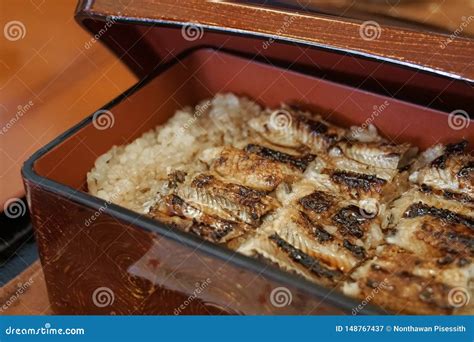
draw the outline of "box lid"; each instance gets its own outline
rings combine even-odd
[[[79,3],[76,15],[79,21],[98,38],[103,40],[113,50],[139,75],[145,75],[160,61],[167,59],[165,50],[168,49],[168,54],[178,54],[181,50],[198,45],[220,45],[227,48],[227,43],[221,40],[217,42],[213,33],[220,33],[228,37],[236,35],[257,38],[268,44],[262,45],[260,51],[249,51],[248,46],[240,46],[239,50],[265,56],[269,55],[268,47],[274,43],[296,44],[330,50],[365,58],[405,66],[413,70],[418,70],[470,82],[474,82],[474,66],[471,62],[474,51],[474,44],[472,40],[460,37],[456,32],[450,36],[443,34],[383,25],[374,20],[356,20],[290,9],[286,7],[251,4],[259,1],[213,1],[191,0],[186,1],[166,0],[124,0],[120,1],[104,0],[84,0]],[[161,45],[161,54],[150,40],[149,30],[169,27],[182,28],[182,38],[171,41],[160,40]],[[130,25],[106,29],[104,25],[97,22],[107,20],[110,24],[125,23]]]

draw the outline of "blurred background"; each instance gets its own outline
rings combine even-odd
[[[0,0],[0,286],[5,285],[37,259],[36,249],[27,211],[20,171],[23,162],[35,151],[134,84],[138,80],[114,55],[98,42],[94,42],[89,34],[74,21],[74,13],[78,0]],[[320,13],[358,20],[374,20],[378,23],[469,37],[474,37],[474,0],[318,0],[280,1],[247,0],[238,2],[308,13]],[[18,213],[15,217],[5,215],[5,209],[12,203],[21,204]],[[32,305],[28,308],[23,307],[11,313],[24,313],[32,309]],[[39,281],[40,288],[33,290],[44,294],[43,284]],[[0,301],[9,291],[0,289]],[[34,301],[36,297],[32,295],[29,299]]]
[[[137,81],[132,73],[110,52],[98,42],[92,43],[90,35],[78,25],[74,19],[74,13],[78,0],[0,0],[0,213],[10,203],[21,203],[13,199],[20,198],[24,206],[18,208],[19,217],[9,217],[4,214],[0,215],[0,287],[37,258],[31,229],[26,211],[26,204],[20,170],[23,163],[31,154],[92,112],[114,98]]]

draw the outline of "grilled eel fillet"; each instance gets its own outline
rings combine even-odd
[[[326,122],[319,115],[315,116],[306,112],[283,107],[277,110],[265,112],[260,116],[251,120],[248,125],[272,144],[299,149],[306,146],[314,153],[322,152],[326,153],[328,149],[335,147],[349,159],[365,165],[381,169],[389,169],[394,170],[405,166],[415,155],[418,149],[411,147],[408,143],[397,145],[386,141],[379,136],[375,127],[371,125],[368,130],[371,136],[369,140],[362,138],[363,134],[353,134],[355,131],[349,131]]]
[[[386,241],[404,248],[421,257],[431,257],[452,263],[456,261],[461,264],[470,263],[474,254],[474,211],[461,203],[446,199],[440,196],[425,192],[421,189],[413,188],[390,205],[386,225],[389,229]]]
[[[413,167],[414,171],[410,176],[410,181],[419,185],[423,184],[434,189],[441,190],[448,196],[462,198],[467,202],[474,203],[474,155],[467,153],[468,142],[464,140],[457,143],[445,145],[438,144],[422,153]]]
[[[204,151],[200,158],[204,162],[209,165],[211,171],[230,181],[263,191],[273,191],[281,182],[290,182],[299,178],[306,169],[309,163],[316,157],[312,154],[298,155],[292,155],[273,149],[259,145],[249,144],[243,149],[239,149],[229,146],[221,148],[213,148]]]
[[[282,201],[284,208],[275,215],[267,219],[256,235],[241,246],[238,251],[247,255],[260,256],[277,264],[284,269],[293,271],[305,277],[318,283],[336,285],[356,266],[372,253],[372,248],[378,245],[383,237],[377,217],[368,215],[349,201],[326,192],[317,190],[312,183],[303,180],[293,185],[288,193],[284,184],[277,189],[277,198]]]
[[[470,264],[461,266],[452,264],[444,264],[435,259],[420,257],[408,251],[393,245],[385,245],[377,248],[377,255],[368,260],[351,274],[351,279],[346,281],[342,287],[343,293],[350,296],[366,300],[370,298],[371,304],[375,304],[392,312],[408,314],[450,314],[455,313],[474,314],[474,303],[468,301],[474,294],[470,284],[474,271],[474,265]]]
[[[287,271],[297,274],[317,283],[332,287],[338,284],[343,278],[344,274],[341,269],[346,270],[352,266],[350,252],[340,249],[337,245],[332,243],[333,237],[325,230],[312,222],[300,212],[292,208],[282,208],[267,218],[255,235],[244,242],[236,251],[245,255],[262,258],[274,264]],[[339,253],[344,254],[339,260],[335,257]]]
[[[283,146],[298,149],[305,147],[310,148],[312,153],[325,152],[327,148],[347,134],[347,130],[333,125],[325,121],[319,116],[312,115],[309,113],[285,107],[275,110],[266,110],[259,116],[249,121],[249,126],[261,136],[271,143],[277,146]]]
[[[150,211],[149,215],[176,225],[183,229],[190,231],[208,240],[219,243],[224,243],[243,234],[259,225],[261,217],[278,206],[277,201],[265,192],[237,184],[224,182],[213,175],[204,173],[183,181],[175,186],[172,192],[164,196]]]
[[[215,148],[204,151],[200,160],[209,165],[209,172],[198,175],[186,181],[182,178],[177,182],[173,182],[175,189],[164,197],[154,209],[150,211],[150,215],[174,224],[214,242],[225,243],[248,232],[260,224],[261,217],[276,208],[278,204],[276,200],[266,194],[283,181],[289,181],[301,177],[308,164],[314,159],[314,155],[308,154],[301,155],[290,154],[263,146],[249,143],[244,149],[238,149],[233,147]]]
[[[408,144],[397,145],[389,143],[377,135],[375,127],[370,127],[372,141],[358,141],[348,137],[342,138],[329,147],[327,153],[318,154],[314,161],[306,169],[304,177],[314,182],[318,187],[327,191],[346,195],[358,202],[358,206],[369,212],[383,212],[384,204],[397,197],[404,191],[408,189],[408,176],[407,165],[412,159],[417,150]]]
[[[368,166],[352,160],[344,156],[339,155],[335,157],[318,155],[316,159],[310,164],[304,174],[304,178],[312,182],[320,189],[327,192],[339,194],[344,197],[354,200],[356,204],[367,212],[382,214],[385,208],[386,203],[395,198],[408,189],[408,172],[404,170],[393,169],[381,169]]]
[[[376,169],[387,170],[397,170],[406,166],[413,158],[417,154],[417,149],[406,143],[400,144],[398,145],[384,141],[370,142],[362,142],[345,139],[335,144],[333,149],[341,151],[339,153],[352,160]]]
[[[376,213],[367,212],[362,208],[358,207],[352,200],[344,197],[340,194],[327,192],[319,188],[307,180],[303,180],[292,185],[290,190],[282,186],[277,191],[277,197],[284,206],[292,207],[298,210],[312,222],[316,223],[330,233],[342,243],[343,241],[346,249],[351,250],[352,254],[359,259],[363,258],[367,254],[367,250],[376,246],[382,241],[383,235],[381,231],[379,218]]]

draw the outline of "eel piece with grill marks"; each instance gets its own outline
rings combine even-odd
[[[473,153],[468,154],[468,142],[465,140],[457,143],[443,145],[439,144],[423,152],[413,166],[414,171],[410,176],[410,181],[419,185],[425,185],[435,189],[443,190],[455,196],[467,197],[472,203],[474,196],[474,157]]]
[[[246,255],[262,258],[289,272],[298,274],[317,283],[329,286],[335,286],[344,278],[345,274],[359,261],[352,253],[335,242],[335,237],[323,228],[312,222],[301,212],[292,208],[286,208],[279,210],[258,229],[256,234],[241,245],[237,251]]]
[[[259,145],[249,144],[243,149],[239,149],[229,146],[222,148],[214,148],[204,151],[200,159],[210,165],[211,171],[230,181],[263,191],[269,191],[274,190],[281,182],[290,182],[300,178],[310,162],[314,159],[314,155],[309,154],[297,155],[290,154]]]
[[[385,245],[377,248],[377,254],[355,270],[351,275],[351,279],[345,282],[342,288],[344,294],[364,300],[370,298],[371,304],[377,305],[387,310],[391,313],[414,314],[450,314],[455,313],[474,314],[474,304],[469,299],[474,294],[470,285],[474,271],[474,265],[470,264],[461,266],[453,264],[444,264],[435,259],[417,256],[413,253],[393,245]]]
[[[433,257],[448,260],[456,261],[461,264],[470,263],[474,254],[474,213],[471,208],[456,201],[449,200],[432,194],[427,194],[421,190],[413,188],[391,204],[387,212],[389,213],[387,220],[388,233],[386,238],[387,242],[397,245],[415,253],[421,257]]]
[[[250,127],[268,141],[275,145],[296,148],[308,147],[312,153],[325,152],[327,148],[342,138],[347,134],[347,130],[329,123],[324,120],[318,115],[286,107],[274,110],[266,110],[260,116],[253,119],[249,122]]]
[[[162,216],[182,218],[181,227],[214,242],[224,242],[241,235],[259,225],[262,216],[275,209],[280,204],[265,192],[237,184],[225,182],[210,174],[204,173],[189,177],[175,186],[170,194],[164,196],[150,212],[151,216],[158,218]],[[177,220],[173,221],[177,224]]]

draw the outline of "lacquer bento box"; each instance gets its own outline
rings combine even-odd
[[[54,312],[61,314],[372,314],[398,312],[375,305],[379,286],[373,286],[373,292],[362,298],[351,298],[335,288],[316,283],[301,275],[278,267],[277,263],[247,255],[134,210],[115,204],[113,199],[92,195],[87,176],[99,158],[115,146],[129,144],[158,125],[163,125],[178,111],[223,93],[250,99],[263,108],[277,108],[283,103],[303,111],[320,114],[323,119],[342,127],[374,127],[393,144],[409,143],[422,151],[436,144],[472,143],[465,151],[469,156],[474,138],[474,123],[471,117],[474,73],[469,63],[474,49],[472,42],[460,38],[441,49],[445,36],[391,28],[381,28],[376,39],[362,35],[359,23],[281,11],[271,8],[192,1],[185,5],[170,1],[143,1],[131,1],[127,6],[108,1],[80,2],[76,15],[80,23],[94,34],[94,40],[102,40],[142,79],[139,83],[34,154],[23,166],[23,176],[50,300]],[[418,294],[428,306],[435,302],[434,289],[421,281],[409,283],[424,287]],[[447,223],[455,225],[472,225],[471,213],[447,215]],[[305,266],[308,254],[297,254],[293,248],[289,253],[295,263]],[[434,313],[451,313],[453,307],[442,306],[432,309]],[[344,245],[359,253],[358,247],[345,240]],[[459,257],[458,264],[465,268],[468,261]],[[186,135],[187,125],[175,135]],[[406,44],[405,52],[399,50],[400,43]],[[280,242],[280,247],[288,252],[288,246]],[[277,158],[291,158],[281,152]],[[439,216],[428,210],[424,215]]]

